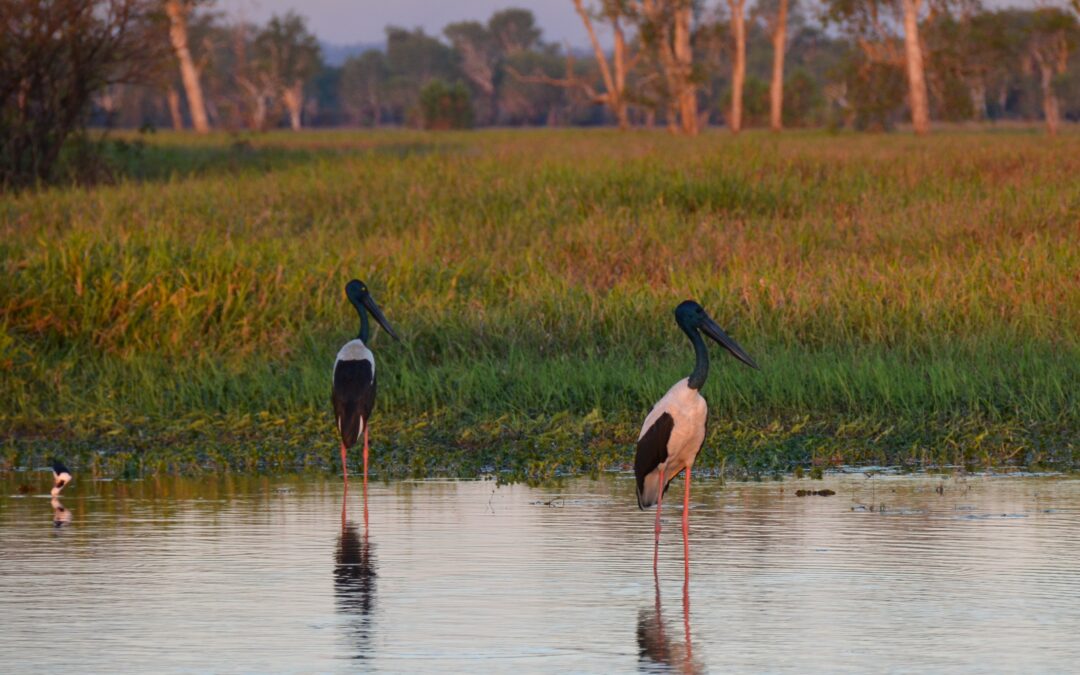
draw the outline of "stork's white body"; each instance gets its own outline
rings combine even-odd
[[[644,423],[638,438],[639,442],[654,424],[666,413],[672,417],[673,424],[666,442],[667,457],[646,476],[642,497],[645,504],[655,504],[661,492],[660,475],[662,471],[665,484],[683,470],[692,466],[703,444],[705,436],[708,411],[707,402],[698,391],[688,386],[688,378],[684,378],[673,385],[651,410]]]
[[[370,361],[373,374],[375,362],[373,354],[358,337],[346,343],[338,352],[335,363],[335,371],[339,362],[344,361],[350,361],[365,360]]]

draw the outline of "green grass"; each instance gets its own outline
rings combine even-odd
[[[652,403],[693,365],[689,345],[672,321],[672,308],[685,297],[698,298],[763,367],[753,372],[717,351],[705,394],[710,403],[710,432],[699,465],[750,476],[831,463],[1073,467],[1080,453],[1080,135],[1046,138],[1020,133],[947,133],[925,140],[896,135],[708,134],[698,139],[579,130],[474,132],[456,134],[323,132],[245,137],[160,134],[112,146],[116,184],[0,196],[0,461],[9,466],[38,462],[53,452],[111,473],[322,468],[338,464],[328,397],[333,354],[356,330],[356,318],[341,289],[349,277],[363,277],[404,339],[403,345],[375,336],[381,388],[373,428],[376,469],[383,475],[470,475],[486,469],[538,480],[560,472],[593,472],[627,465],[640,421]]]

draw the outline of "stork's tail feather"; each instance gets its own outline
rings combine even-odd
[[[655,505],[659,499],[660,493],[660,479],[659,472],[654,471],[646,475],[637,492],[638,504],[640,509],[644,509]]]

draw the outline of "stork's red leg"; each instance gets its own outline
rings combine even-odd
[[[364,478],[363,485],[364,483],[365,500],[366,498],[367,481],[368,471],[368,427],[366,419],[364,422],[364,443],[363,454]]]
[[[683,613],[685,638],[687,663],[692,663],[693,656],[692,653],[692,646],[690,624],[690,609],[689,586],[689,579],[687,576],[684,581],[683,592]]]
[[[659,470],[659,493],[657,501],[655,528],[654,563],[654,572],[657,568],[658,562],[658,548],[660,539],[661,527],[661,521],[660,523],[662,501],[664,490],[664,471],[662,466]]]
[[[368,531],[369,521],[368,512],[367,491],[367,487],[365,482],[363,492],[363,514],[364,530],[365,542],[367,537]]]
[[[682,516],[682,523],[684,543],[684,569],[685,577],[688,582],[689,568],[689,561],[688,522],[690,503],[691,479],[691,468],[688,466],[685,471],[685,483],[684,504]]]
[[[347,516],[347,506],[348,486],[346,481],[343,497],[341,516],[341,523],[343,530],[346,526]]]
[[[341,456],[341,460],[345,483],[347,486],[348,479],[346,458],[347,452],[344,442],[342,442],[340,446]]]

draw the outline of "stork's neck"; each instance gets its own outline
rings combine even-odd
[[[709,360],[708,351],[701,333],[695,328],[688,329],[684,327],[684,330],[688,335],[694,347],[695,353],[695,366],[688,379],[688,387],[694,390],[700,390],[704,384],[707,378],[709,369]]]
[[[370,332],[368,313],[364,307],[360,303],[355,303],[354,305],[360,317],[360,331],[358,337],[363,343],[367,344],[369,338]]]

